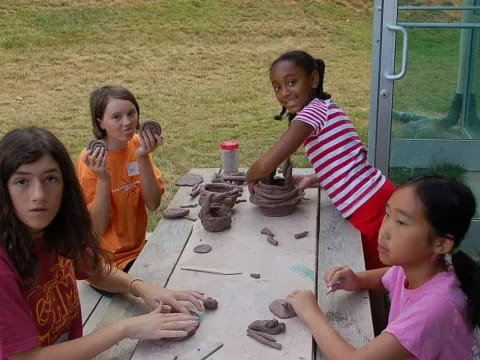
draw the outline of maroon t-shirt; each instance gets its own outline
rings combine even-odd
[[[82,324],[81,311],[76,279],[85,279],[85,274],[76,273],[72,261],[61,256],[54,251],[48,249],[43,240],[39,240],[34,250],[39,259],[38,279],[36,285],[28,291],[23,290],[23,281],[5,251],[0,246],[0,359],[5,359],[12,355],[32,349],[36,347],[50,345],[56,342],[65,333],[68,339],[74,339],[82,336]]]

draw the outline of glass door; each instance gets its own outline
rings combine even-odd
[[[376,0],[373,39],[371,115],[369,134],[369,160],[387,174],[394,182],[399,183],[413,176],[425,173],[439,173],[455,177],[471,186],[480,205],[480,121],[477,105],[480,100],[480,65],[477,60],[479,54],[480,0]],[[480,255],[480,209],[478,209],[467,239],[464,243],[464,249],[478,259]]]

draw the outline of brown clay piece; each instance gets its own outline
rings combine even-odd
[[[210,297],[209,297],[203,301],[203,306],[204,304],[205,309],[210,310],[216,310],[218,307],[218,302],[217,300]]]
[[[97,139],[94,139],[90,141],[87,146],[87,150],[91,150],[93,152],[96,148],[100,148],[104,151],[108,150],[108,148],[105,142],[101,140]]]
[[[197,203],[195,204],[190,204],[182,205],[178,206],[181,208],[194,208],[198,206],[199,204]]]
[[[217,232],[225,230],[231,227],[232,219],[232,212],[230,204],[219,203],[221,205],[213,205],[212,200],[216,195],[212,193],[208,193],[202,201],[198,201],[201,203],[201,209],[198,216],[201,220],[201,222],[205,230],[212,232]],[[222,197],[225,195],[217,195]]]
[[[249,201],[258,206],[261,214],[267,216],[286,216],[292,213],[296,208],[297,204],[303,196],[304,192],[298,189],[293,182],[292,171],[292,165],[289,158],[285,162],[283,174],[285,178],[275,178],[275,172],[273,172],[268,176],[262,179],[254,185]]]
[[[198,245],[192,250],[196,253],[203,254],[205,253],[209,253],[212,249],[212,246],[207,244],[200,244],[202,245]]]
[[[273,237],[274,235],[273,233],[269,228],[265,227],[261,229],[260,233],[265,235],[269,235]]]
[[[203,183],[204,179],[202,175],[191,173],[189,173],[182,176],[177,179],[175,184],[179,186],[193,186],[193,187],[197,186],[202,183]],[[193,192],[194,188],[192,188]]]
[[[272,235],[267,235],[267,241],[274,246],[278,246],[279,243],[278,242]]]
[[[144,120],[141,125],[140,128],[140,133],[144,132],[144,131],[148,130],[152,133],[159,136],[161,135],[162,131],[160,124],[157,121],[153,120]]]
[[[280,323],[277,319],[273,319],[271,320],[257,320],[251,323],[247,328],[274,335],[281,333],[286,331],[286,327],[285,323],[281,322]]]
[[[261,335],[264,335],[262,334],[254,331],[248,328],[247,332],[247,336],[248,336],[267,346],[280,350],[282,349],[282,346],[279,342],[278,344],[274,338],[274,341],[268,339]]]
[[[258,279],[262,276],[258,273],[250,273],[250,277],[257,279]]]
[[[297,315],[293,308],[290,304],[286,303],[285,303],[283,299],[278,299],[269,304],[269,308],[272,313],[276,316],[282,319],[286,319],[297,316]]]
[[[300,233],[298,233],[294,235],[295,239],[299,239],[307,236],[309,233],[308,231],[304,231]]]
[[[164,217],[169,219],[180,218],[185,216],[189,214],[189,209],[187,208],[173,207],[169,207],[171,208],[168,208],[163,211],[163,215]]]

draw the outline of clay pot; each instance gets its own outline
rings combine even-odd
[[[292,182],[281,178],[277,178],[273,180],[273,184],[265,184],[259,181],[254,187],[254,194],[250,196],[250,201],[259,207],[259,210],[262,215],[272,217],[278,217],[290,215],[296,208],[299,201],[303,198],[304,192],[295,187]]]
[[[240,187],[233,185],[222,183],[214,183],[208,184],[202,186],[200,190],[199,204],[203,205],[206,197],[210,194],[212,194],[211,205],[216,206],[226,205],[232,208],[235,204],[238,196],[240,196],[242,191]]]
[[[213,199],[216,195],[209,193],[204,197],[201,209],[199,213],[199,217],[203,226],[205,230],[212,232],[217,232],[225,230],[231,227],[232,219],[232,211],[230,206],[225,204],[218,206],[213,205]]]

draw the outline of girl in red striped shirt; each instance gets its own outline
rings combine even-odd
[[[349,118],[335,103],[329,94],[323,91],[323,82],[325,66],[322,60],[314,58],[304,51],[291,51],[282,55],[271,64],[270,76],[275,95],[282,108],[279,120],[286,113],[291,125],[270,151],[252,164],[246,174],[250,190],[252,185],[275,170],[279,165],[293,154],[302,143],[315,174],[295,177],[295,181],[300,190],[319,183],[343,217],[347,219],[361,232],[367,270],[385,266],[379,261],[377,246],[378,233],[385,211],[385,205],[395,188],[393,183],[367,161],[367,152]]]

